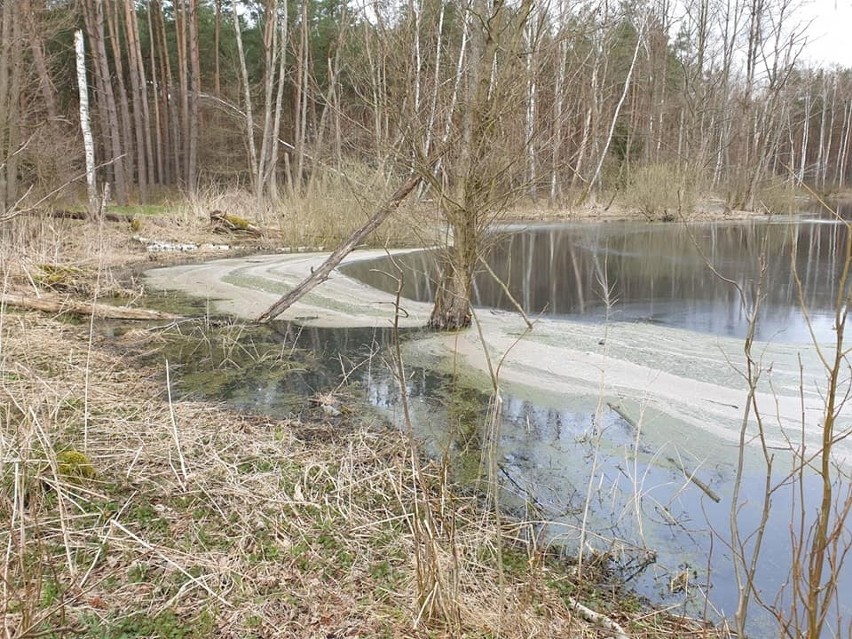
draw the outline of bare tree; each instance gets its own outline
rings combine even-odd
[[[432,185],[440,195],[440,208],[451,230],[452,240],[444,251],[439,282],[429,326],[441,330],[453,330],[469,326],[471,322],[470,302],[474,275],[485,248],[485,232],[511,196],[504,181],[507,173],[517,159],[508,155],[498,144],[498,129],[519,102],[516,92],[521,71],[519,62],[532,4],[526,0],[513,10],[502,0],[491,2],[476,0],[467,9],[476,17],[471,31],[470,52],[464,71],[464,106],[455,138],[457,142],[456,152],[442,165],[446,176],[441,184],[433,178]]]
[[[89,111],[88,86],[86,76],[85,53],[83,35],[82,30],[76,30],[75,35],[76,64],[79,92],[79,99],[80,121],[83,137],[86,162],[86,178],[89,203],[89,210],[92,214],[98,209],[98,201],[95,171],[95,164],[94,141],[92,133]]]
[[[100,135],[107,161],[107,173],[114,177],[114,191],[119,202],[127,203],[127,182],[133,177],[125,175],[125,168],[121,159],[124,155],[116,106],[114,89],[106,51],[105,42],[103,2],[87,0],[83,4],[87,32],[90,44],[89,49],[97,92],[97,112],[100,122]]]

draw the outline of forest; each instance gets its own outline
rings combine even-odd
[[[460,166],[471,153],[470,115],[485,120],[474,154],[489,155],[496,196],[539,206],[560,207],[596,202],[632,190],[636,206],[654,216],[658,207],[642,198],[663,186],[678,208],[690,208],[700,194],[713,193],[731,210],[777,207],[778,192],[804,184],[823,194],[845,189],[852,178],[850,155],[852,120],[852,69],[810,67],[800,61],[809,36],[793,0],[591,1],[443,2],[439,0],[341,2],[334,0],[240,2],[225,0],[21,0],[3,3],[0,69],[0,206],[4,212],[82,200],[86,169],[80,126],[80,93],[75,66],[74,31],[82,30],[98,195],[108,183],[110,200],[118,205],[151,202],[178,193],[191,198],[209,185],[252,194],[259,220],[274,213],[287,197],[316,191],[327,177],[344,176],[356,184],[392,184],[440,153],[441,157],[419,197],[458,180]]]

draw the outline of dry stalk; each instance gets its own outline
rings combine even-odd
[[[177,477],[182,489],[186,490],[188,479],[188,475],[187,466],[181,445],[180,434],[174,409],[172,397],[171,383],[169,362],[166,358],[165,363],[166,385],[170,419],[172,427],[172,434],[174,441],[175,447],[180,463],[180,473]]]

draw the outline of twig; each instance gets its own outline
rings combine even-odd
[[[480,261],[490,275],[501,288],[515,308],[521,315],[529,330],[533,330],[533,326],[526,313],[519,303],[515,299],[506,285],[496,274],[484,258],[480,257]]]
[[[667,460],[673,464],[679,470],[683,473],[685,477],[699,488],[711,499],[716,503],[720,503],[721,497],[707,484],[695,476],[695,472],[688,472],[679,461],[672,457],[667,457]]]
[[[175,568],[227,607],[233,607],[231,603],[214,591],[200,579],[192,575],[179,564],[167,556],[150,543],[135,534],[116,520],[112,520],[111,524],[116,527],[144,548],[156,554],[167,563]]]
[[[633,430],[637,432],[639,431],[639,427],[636,421],[631,418],[621,407],[610,402],[607,402],[607,406],[614,412],[622,418]]]
[[[182,478],[178,477],[181,486],[185,491],[188,481],[188,474],[186,465],[180,442],[179,431],[173,407],[170,378],[170,370],[167,358],[165,362],[167,394],[169,410],[172,426],[172,430],[176,448],[180,463]]]

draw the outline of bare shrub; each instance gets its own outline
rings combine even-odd
[[[694,210],[698,192],[698,178],[688,167],[666,163],[660,163],[646,166],[636,170],[631,178],[625,198],[626,204],[637,209],[649,220],[670,221],[687,215]]]
[[[796,209],[796,190],[789,180],[784,180],[777,177],[771,177],[761,183],[757,191],[756,200],[758,207],[758,212],[769,214],[788,214],[793,213]]]

